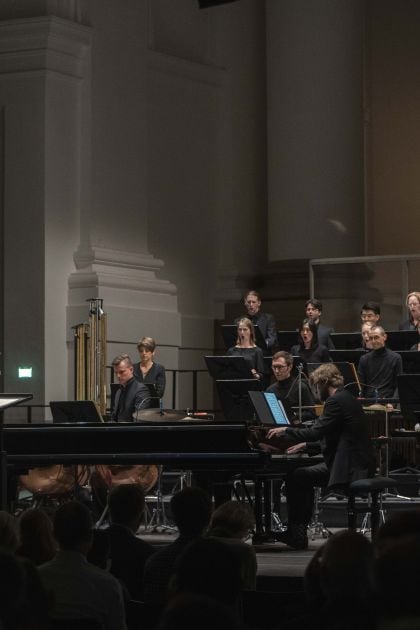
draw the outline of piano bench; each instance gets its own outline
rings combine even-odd
[[[382,506],[382,496],[385,490],[397,488],[395,480],[389,477],[378,476],[370,478],[362,479],[353,482],[349,485],[348,492],[347,512],[348,524],[348,529],[357,530],[357,515],[362,513],[365,514],[364,524],[367,522],[367,517],[370,513],[371,523],[371,535],[374,536],[380,524],[380,519],[384,520],[384,514]],[[359,507],[356,504],[356,497],[368,497],[368,502]]]

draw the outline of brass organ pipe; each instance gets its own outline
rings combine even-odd
[[[96,403],[101,414],[106,414],[106,316],[103,310],[103,299],[93,298],[89,300],[89,323],[80,324],[74,327],[75,335],[75,394],[76,400],[91,400]]]

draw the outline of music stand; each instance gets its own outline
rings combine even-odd
[[[0,482],[0,505],[2,510],[7,510],[7,453],[4,446],[4,417],[3,412],[8,408],[10,408],[33,398],[33,394],[13,394],[1,393],[0,396],[0,473],[1,477]]]
[[[292,331],[277,331],[277,345],[279,350],[290,352],[291,347],[299,343],[299,335],[298,331],[294,330]]]
[[[419,335],[417,330],[404,330],[400,331],[386,331],[387,337],[386,344],[390,349],[395,351],[402,350],[409,350],[415,344],[419,342]]]
[[[400,350],[396,352],[401,356],[403,364],[403,372],[407,374],[420,374],[420,352],[416,350],[412,351],[408,350]]]
[[[49,403],[54,423],[85,423],[89,422],[94,423],[103,423],[104,421],[94,402],[90,400],[77,400],[75,401],[51,401]]]
[[[335,360],[334,364],[338,369],[343,377],[344,383],[344,387],[349,391],[356,397],[358,397],[360,392],[360,384],[356,370],[354,364],[350,362],[336,362]],[[311,372],[315,369],[319,367],[323,363],[308,363],[308,371]]]
[[[356,369],[359,363],[360,358],[367,352],[362,349],[332,349],[328,351],[332,360],[335,364],[340,363],[352,363]]]
[[[403,374],[397,376],[398,389],[401,411],[404,418],[414,425],[420,420],[420,379],[418,374]]]
[[[360,332],[354,332],[338,333],[334,332],[330,334],[330,336],[336,350],[354,350],[360,348],[362,344],[362,337]]]
[[[212,355],[204,357],[209,373],[214,379],[218,380],[253,379],[253,375],[249,364],[243,356],[216,356]]]
[[[236,345],[238,337],[238,324],[222,324],[221,329],[222,335],[226,350]],[[268,351],[268,348],[264,338],[258,325],[254,324],[255,343],[259,347],[264,351]]]
[[[255,410],[257,418],[262,425],[273,426],[289,426],[290,424],[288,416],[284,407],[281,401],[277,399],[274,393],[270,392],[249,391],[248,393]]]
[[[216,385],[222,409],[226,420],[244,422],[253,422],[254,416],[254,409],[251,403],[248,393],[250,391],[261,391],[262,387],[260,382],[256,379],[249,379],[239,380],[217,380]]]

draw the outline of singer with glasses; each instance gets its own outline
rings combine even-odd
[[[133,369],[134,377],[141,383],[148,385],[154,385],[158,399],[162,399],[164,394],[166,383],[166,375],[164,366],[154,361],[156,343],[154,339],[150,337],[144,337],[137,343],[137,348],[139,353],[140,361],[133,365]],[[153,398],[150,407],[159,407],[159,400]]]
[[[150,407],[152,400],[148,389],[146,385],[140,382],[134,377],[132,360],[128,354],[121,354],[114,358],[112,364],[115,376],[120,386],[115,396],[114,407],[111,416],[111,421],[132,421],[136,411]]]
[[[265,392],[271,392],[275,394],[276,398],[282,401],[287,401],[294,410],[294,418],[289,418],[293,423],[297,418],[297,412],[300,400],[302,407],[302,420],[307,421],[314,420],[316,416],[314,411],[315,401],[309,383],[305,382],[300,376],[292,377],[293,361],[293,356],[289,353],[285,351],[279,351],[272,356],[272,369],[276,382],[267,388]]]

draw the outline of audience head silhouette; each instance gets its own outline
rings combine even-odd
[[[53,527],[54,535],[59,545],[60,549],[68,551],[79,551],[86,554],[92,543],[93,533],[91,513],[85,505],[76,501],[70,501],[60,506],[57,510],[55,514]]]
[[[122,484],[112,489],[109,495],[108,500],[109,511],[112,523],[123,525],[135,531],[138,529],[145,507],[145,497],[143,489],[139,485],[133,484]]]
[[[170,502],[170,506],[173,518],[181,536],[193,537],[201,535],[207,527],[209,523],[212,509],[211,499],[205,491],[197,487],[185,487],[173,496]]]

